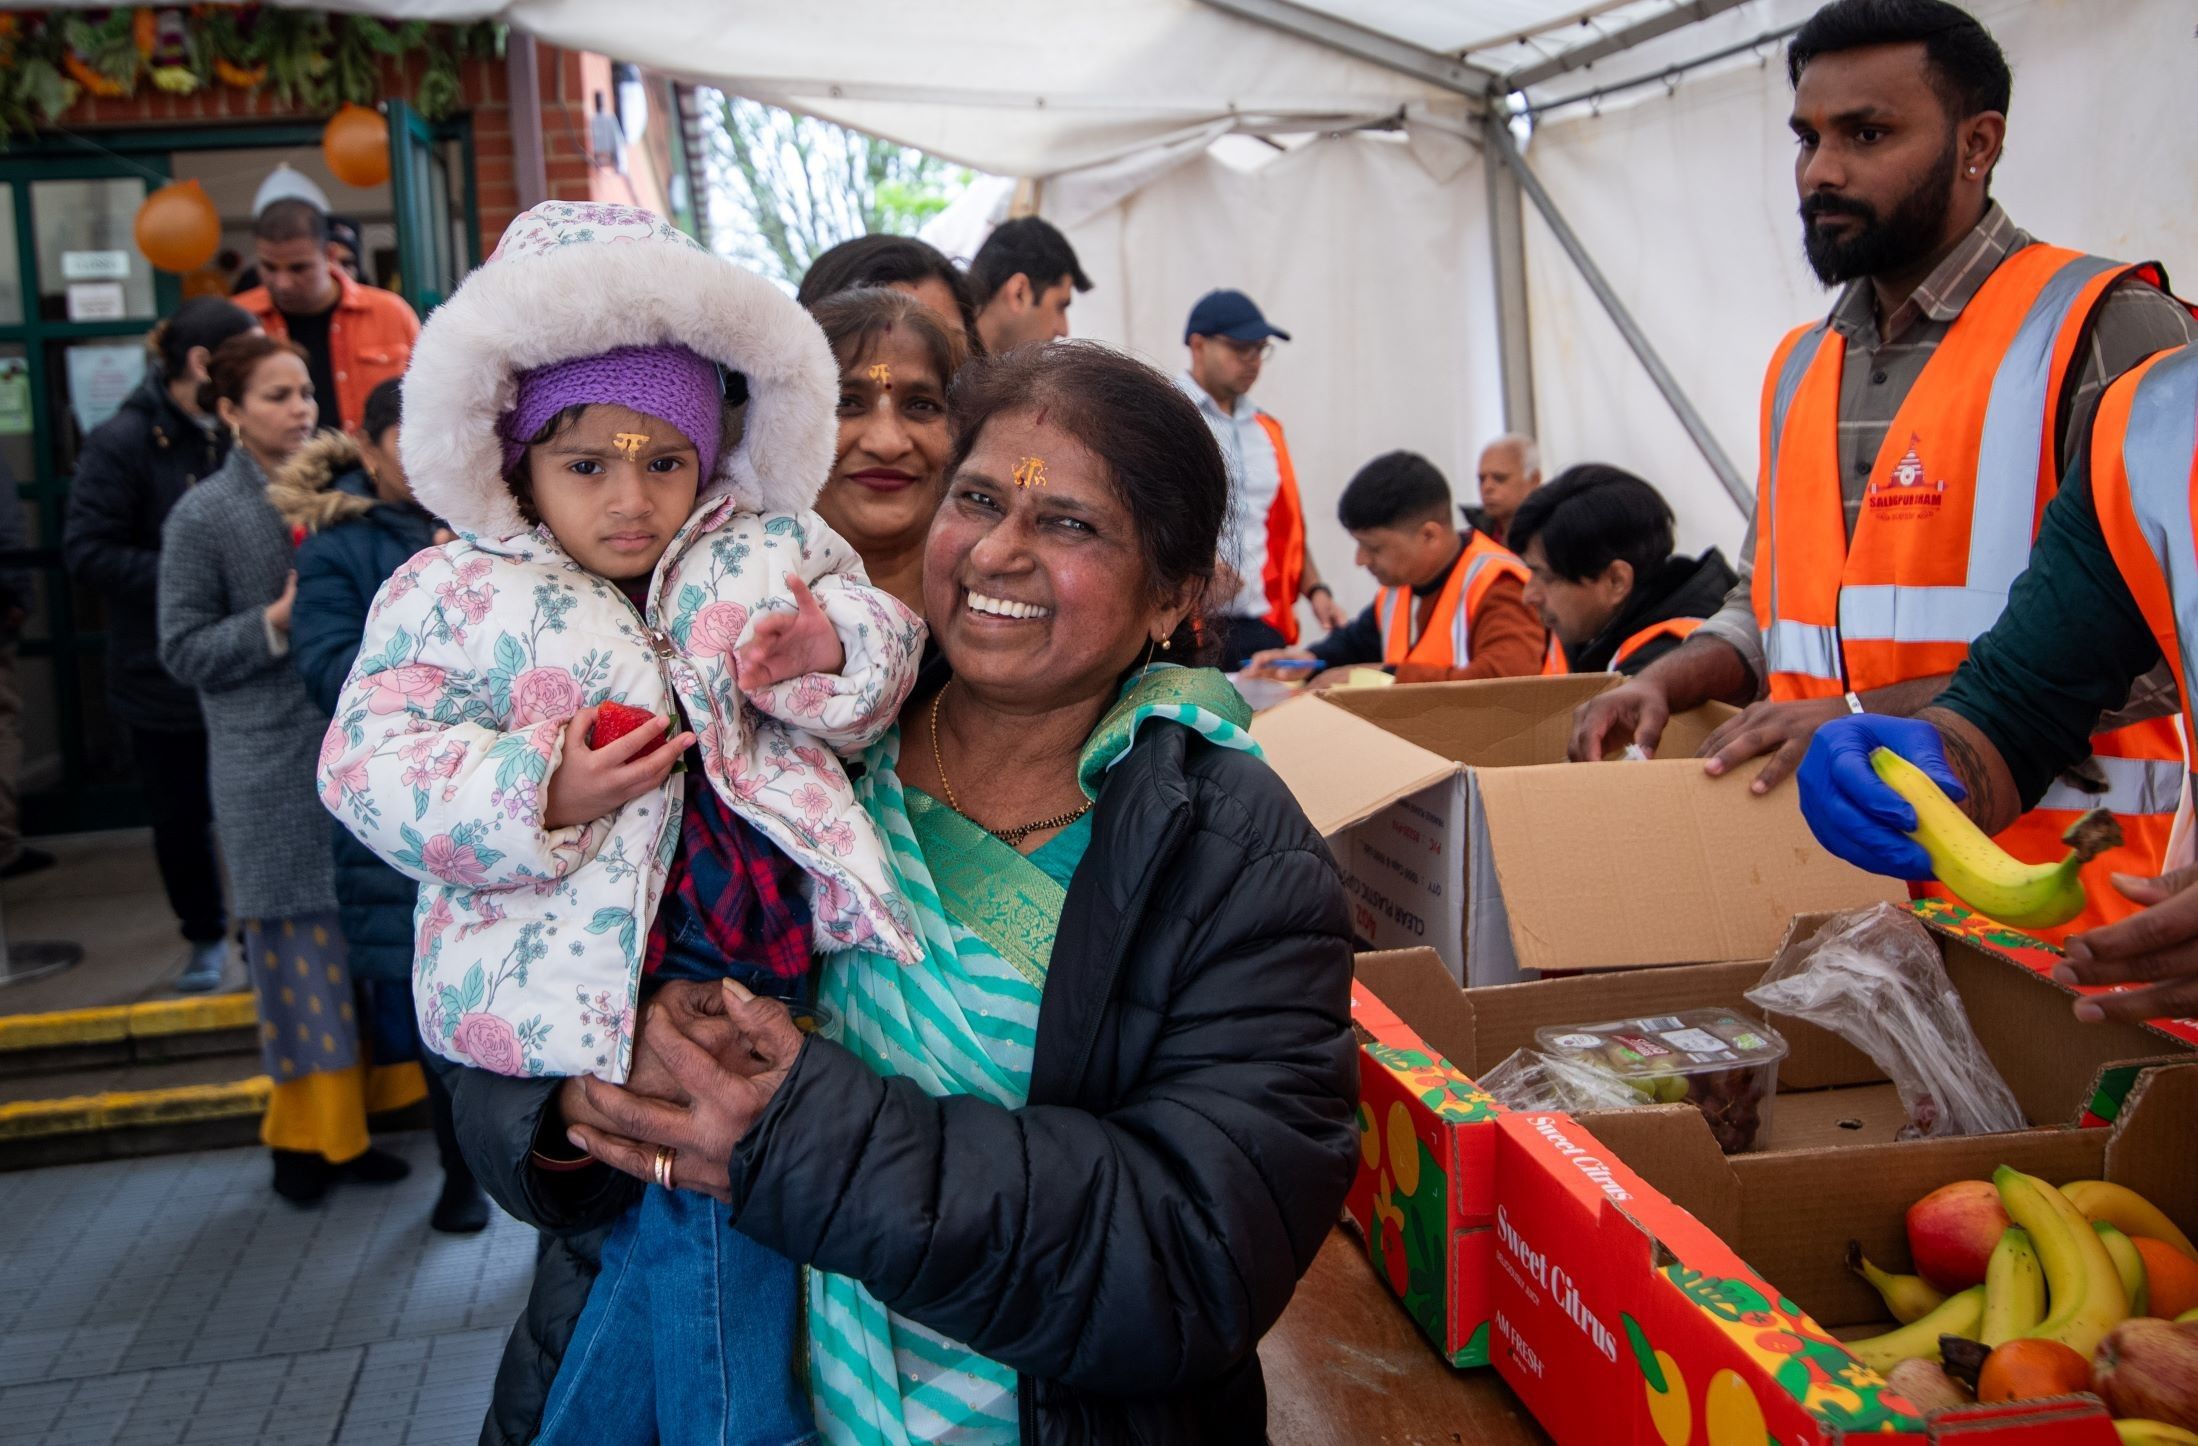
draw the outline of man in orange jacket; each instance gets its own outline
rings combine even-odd
[[[1358,545],[1358,560],[1382,587],[1375,600],[1361,615],[1307,648],[1272,649],[1254,655],[1245,671],[1255,677],[1298,680],[1319,669],[1356,664],[1380,664],[1403,683],[1528,676],[1542,672],[1547,637],[1540,618],[1523,600],[1528,571],[1516,556],[1476,530],[1456,531],[1450,489],[1441,471],[1419,454],[1397,451],[1375,458],[1354,476],[1339,501],[1339,519]]]
[[[1714,774],[1769,754],[1752,787],[1765,793],[1798,765],[1816,728],[1851,711],[1908,714],[1928,705],[2001,610],[2106,385],[2148,355],[2192,338],[2191,316],[2161,289],[2162,273],[2039,243],[2018,229],[1988,193],[2005,135],[2011,80],[2003,53],[1975,18],[1944,0],[1833,0],[1797,32],[1788,49],[1804,250],[1822,281],[1844,286],[1826,319],[1792,333],[1773,356],[1763,387],[1758,498],[1734,596],[1682,646],[1577,712],[1571,755],[1597,759],[1614,738],[1652,747],[1670,714],[1713,699],[1749,706],[1710,737],[1703,749]],[[2089,806],[2112,809],[2131,844],[2093,867],[2154,873],[2181,786],[2182,754],[2163,689],[2150,689],[2137,708],[2101,724],[2091,758],[2053,789],[2006,846],[2030,860],[2059,853],[2059,829]]]
[[[357,283],[335,260],[326,216],[309,202],[288,197],[270,204],[254,222],[255,259],[262,284],[233,298],[271,335],[290,339],[305,348],[323,429],[357,430],[362,423],[367,396],[381,381],[404,374],[420,324],[408,303],[393,292]]]

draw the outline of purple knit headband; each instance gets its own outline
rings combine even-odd
[[[716,365],[683,345],[664,344],[621,348],[555,363],[520,374],[513,408],[505,414],[500,429],[507,471],[522,459],[528,440],[562,410],[575,405],[617,404],[662,420],[677,428],[698,450],[705,482],[715,466],[721,437],[723,385]]]

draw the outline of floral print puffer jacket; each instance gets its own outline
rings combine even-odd
[[[574,711],[610,699],[665,714],[675,697],[696,734],[708,784],[809,874],[818,948],[866,946],[912,960],[918,946],[889,880],[884,846],[832,752],[855,755],[890,727],[916,676],[924,625],[893,597],[868,585],[855,552],[813,513],[757,514],[724,495],[703,500],[658,565],[642,615],[615,586],[573,563],[544,529],[492,541],[465,539],[417,554],[383,586],[320,754],[321,801],[378,855],[423,884],[415,912],[414,997],[423,1038],[443,1056],[505,1075],[627,1077],[645,942],[676,846],[685,775],[588,825],[545,830],[541,810]],[[787,576],[800,574],[837,630],[847,657],[841,674],[793,678],[751,697],[737,689],[733,657],[762,611],[792,607]]]

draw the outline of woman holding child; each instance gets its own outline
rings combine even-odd
[[[339,817],[424,882],[422,941],[423,1008],[459,1017],[442,1038],[467,1154],[501,1204],[560,1240],[610,1228],[595,1279],[585,1249],[552,1243],[500,1374],[485,1441],[1263,1441],[1265,1409],[1255,1349],[1336,1218],[1356,1153],[1347,917],[1333,862],[1242,730],[1248,713],[1217,673],[1184,666],[1226,505],[1225,472],[1209,432],[1164,376],[1101,347],[1061,344],[965,375],[947,484],[915,581],[946,665],[910,692],[916,634],[887,596],[827,561],[838,542],[807,508],[830,469],[833,415],[811,384],[835,371],[817,330],[760,284],[694,299],[703,274],[670,237],[587,220],[630,246],[607,258],[595,237],[538,243],[539,210],[426,327],[407,388],[406,462],[423,501],[459,526],[466,548],[562,557],[543,585],[624,590],[639,626],[604,624],[591,604],[570,615],[604,656],[602,679],[574,678],[572,707],[523,720],[494,687],[495,650],[468,643],[417,661],[443,671],[433,700],[375,674],[414,664],[388,650],[428,615],[384,599],[336,726],[321,778]],[[477,919],[484,903],[535,923],[536,962],[567,988],[596,968],[612,1009],[639,990],[638,1027],[594,1066],[548,1042],[579,1019],[531,982],[515,992],[521,1059],[481,1057],[503,1034],[464,1021],[489,1007],[454,973],[521,939],[461,937],[434,918],[440,898]],[[479,791],[501,757],[536,786],[470,842],[472,883],[364,811],[414,812],[376,770],[422,738],[465,745],[451,788]],[[718,439],[672,387],[567,389],[559,426],[533,422],[540,371],[600,352],[603,338],[684,349],[746,377],[745,428]],[[678,430],[697,469],[685,486],[628,478],[593,411],[630,433]],[[746,540],[765,594],[736,602],[689,562],[715,526]],[[598,513],[545,506],[542,467],[561,446],[602,465]],[[583,727],[617,691],[684,716],[591,746]],[[730,603],[745,611],[705,657],[676,614]],[[780,1001],[817,996],[832,1037],[801,1034]],[[551,304],[583,274],[611,327]],[[483,470],[465,434],[519,443],[517,462]],[[820,952],[813,968],[763,968],[802,932]],[[501,371],[458,395],[493,333]]]

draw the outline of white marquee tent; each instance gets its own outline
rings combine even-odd
[[[1551,466],[1596,458],[1632,467],[1662,487],[1680,516],[1682,545],[1736,547],[1753,474],[1758,378],[1778,335],[1827,304],[1799,259],[1781,42],[1816,0],[1095,0],[1091,3],[713,0],[512,0],[334,0],[333,7],[440,20],[494,15],[549,43],[595,51],[922,148],[995,175],[1040,179],[1040,210],[1069,232],[1098,288],[1075,303],[1075,327],[1175,367],[1190,301],[1217,284],[1245,288],[1296,340],[1271,362],[1256,397],[1286,424],[1314,520],[1313,545],[1347,605],[1368,595],[1331,516],[1333,498],[1356,465],[1390,446],[1424,450],[1467,496],[1480,440],[1530,417]],[[2191,149],[2198,50],[2191,0],[1966,0],[2007,49],[2017,77],[1997,195],[2033,234],[2131,259],[2157,258],[2198,286],[2198,152]],[[1548,217],[1559,216],[1672,382],[1660,391]],[[1524,201],[1504,154],[1528,126],[1482,122],[1524,104],[1535,110],[1522,166],[1551,209]],[[1683,393],[1698,421],[1692,438],[1668,392]]]

